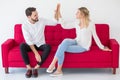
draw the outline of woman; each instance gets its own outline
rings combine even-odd
[[[60,4],[58,4],[58,7],[56,11],[56,15],[60,22],[63,28],[76,28],[76,38],[74,39],[64,39],[60,45],[59,46],[57,50],[53,60],[46,71],[46,72],[51,73],[52,73],[55,68],[55,65],[58,60],[58,66],[56,70],[53,74],[50,75],[53,76],[59,76],[63,74],[62,69],[62,67],[64,59],[64,53],[66,52],[79,53],[77,52],[81,53],[89,50],[92,42],[92,35],[96,43],[99,48],[105,51],[111,51],[111,49],[109,49],[109,48],[102,45],[96,33],[95,28],[95,24],[93,24],[89,18],[89,12],[87,8],[83,7],[79,8],[76,14],[76,17],[79,21],[80,22],[66,23],[60,18],[62,18],[60,12]]]

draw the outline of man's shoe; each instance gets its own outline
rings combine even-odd
[[[33,69],[33,75],[34,77],[38,77],[38,70],[37,69]]]
[[[27,70],[26,74],[24,75],[28,78],[30,78],[32,75],[32,70]]]

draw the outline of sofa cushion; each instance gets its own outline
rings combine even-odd
[[[101,62],[99,63],[106,62],[111,62],[112,60],[112,56],[110,52],[106,52],[99,50],[90,50],[90,51],[76,54],[70,53],[66,53],[65,56],[65,62],[92,62],[94,63],[99,62],[97,63]]]
[[[8,57],[8,61],[10,62],[14,61],[15,62],[23,62],[23,60],[22,55],[21,55],[19,46],[15,46],[12,50],[10,50]],[[34,54],[31,50],[31,52],[28,52],[28,57],[29,55],[30,62],[36,62],[36,60],[34,56]],[[38,52],[41,54],[41,51]]]
[[[97,47],[94,46],[91,50],[86,52],[80,53],[70,53],[66,52],[65,55],[65,62],[102,62],[100,63],[105,62],[111,62],[112,60],[112,56],[111,52],[106,52],[101,50]],[[17,46],[13,48],[9,53],[8,57],[8,61],[10,62],[14,61],[15,62],[23,62],[22,55],[21,57],[19,46]],[[57,47],[58,46],[52,46],[52,49],[49,56],[48,57],[46,61],[49,62],[51,62],[55,54]],[[36,62],[36,60],[34,56],[33,52],[30,52],[28,53],[31,64],[33,62]],[[41,54],[41,51],[38,52]]]

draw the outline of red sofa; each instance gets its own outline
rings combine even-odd
[[[109,29],[109,25],[105,24],[95,24],[96,26],[96,31],[99,38],[103,45],[108,46],[112,49],[112,52],[108,52],[100,50],[96,45],[96,44],[93,38],[92,43],[92,45],[90,51],[84,52],[80,54],[71,54],[66,52],[65,56],[65,60],[63,66],[65,68],[112,68],[113,70],[113,74],[117,73],[116,72],[116,68],[120,67],[119,66],[119,46],[118,42],[114,39],[110,39]],[[14,28],[14,39],[9,39],[4,42],[1,46],[2,52],[2,64],[5,69],[5,72],[8,73],[8,68],[11,67],[25,67],[25,65],[21,56],[19,46],[21,42],[25,42],[23,36],[21,29],[21,24],[16,24]],[[75,33],[75,29],[63,29],[59,23],[58,25],[54,26],[46,26],[45,31],[45,37],[46,43],[50,44],[52,48],[50,54],[47,59],[41,67],[43,68],[47,68],[51,62],[56,51],[58,46],[64,38],[75,38],[76,34]],[[30,64],[33,66],[35,66],[36,62],[34,55],[32,52],[29,52]],[[41,53],[40,50],[39,53]]]

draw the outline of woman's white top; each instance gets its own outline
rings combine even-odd
[[[104,47],[101,43],[96,33],[95,24],[91,22],[90,22],[88,27],[80,28],[79,23],[77,21],[69,23],[66,22],[62,19],[61,18],[59,22],[61,23],[62,27],[66,29],[75,28],[76,30],[76,36],[75,40],[77,41],[78,45],[79,45],[86,49],[87,50],[89,50],[92,43],[92,35],[97,45],[100,49],[104,49]]]

